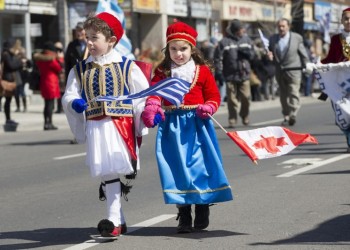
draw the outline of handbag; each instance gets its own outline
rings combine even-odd
[[[0,95],[2,96],[9,97],[14,95],[17,85],[15,81],[9,81],[2,79],[3,68],[3,62],[2,64],[0,78],[1,79],[0,88]]]

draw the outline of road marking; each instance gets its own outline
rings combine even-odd
[[[302,167],[312,165],[315,163],[313,162],[318,162],[324,160],[321,158],[293,158],[289,160],[276,164],[281,166],[286,169],[289,168],[298,167]]]
[[[72,158],[81,157],[86,155],[86,153],[78,153],[80,154],[66,155],[68,156],[55,157],[52,159],[56,160],[60,160]]]
[[[344,154],[336,156],[332,158],[331,158],[318,162],[316,162],[311,165],[301,168],[285,173],[277,176],[275,177],[290,177],[301,173],[306,172],[319,167],[335,162],[341,160],[345,159],[350,157],[350,154]]]
[[[136,231],[145,227],[149,227],[151,226],[167,220],[172,218],[176,216],[175,214],[165,214],[145,221],[131,226],[130,231],[128,227],[128,233],[126,234]]]
[[[150,227],[151,226],[167,220],[172,218],[176,216],[175,214],[164,214],[150,219],[131,226],[132,227],[128,227],[128,234],[130,233],[146,227]],[[93,240],[88,240],[88,241],[63,249],[64,250],[82,250],[90,248],[102,243],[104,242],[97,242]]]

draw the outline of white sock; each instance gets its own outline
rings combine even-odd
[[[120,205],[120,218],[121,224],[125,224],[125,220],[122,208]]]
[[[106,196],[107,208],[108,220],[112,221],[117,228],[121,223],[121,199],[120,201],[121,195],[121,185],[119,181],[118,182],[110,183],[111,184],[106,184]]]

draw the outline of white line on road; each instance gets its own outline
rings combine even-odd
[[[60,160],[72,158],[85,156],[87,154],[85,153],[80,153],[78,154],[68,155],[59,157],[55,157],[52,159],[56,160]]]
[[[130,233],[146,227],[150,227],[151,226],[167,220],[172,218],[176,216],[175,214],[165,214],[150,219],[137,224],[131,226],[130,229],[128,226],[128,234]],[[89,240],[85,242],[80,244],[79,244],[63,249],[64,250],[82,250],[90,248],[95,246],[101,243],[102,242],[96,242],[93,240]]]
[[[334,162],[350,157],[350,154],[341,154],[343,155],[339,155],[332,158],[327,159],[323,161],[313,163],[312,165],[297,169],[283,174],[276,176],[279,177],[289,177],[305,172]]]

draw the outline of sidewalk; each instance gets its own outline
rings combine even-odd
[[[11,105],[11,119],[19,123],[17,128],[17,132],[30,131],[38,131],[43,130],[44,124],[44,118],[43,113],[44,101],[40,94],[34,94],[29,96],[27,102],[27,112],[23,113],[24,112],[14,112],[16,109],[14,97],[12,100]],[[53,113],[53,121],[54,125],[58,127],[58,129],[68,129],[69,127],[64,113],[57,114]],[[5,123],[5,116],[3,110],[0,113],[0,135],[6,133],[15,133],[13,132],[4,132],[3,126]],[[4,100],[2,100],[2,107],[3,109]],[[23,109],[22,102],[21,103],[21,109]]]
[[[20,112],[13,112],[16,108],[14,99],[12,100],[11,113],[11,119],[12,119],[19,123],[17,128],[17,132],[30,131],[38,131],[43,130],[44,122],[43,113],[43,109],[44,101],[40,95],[41,94],[32,94],[28,99],[28,107],[26,113]],[[251,111],[267,109],[280,106],[279,97],[274,100],[258,102],[251,102]],[[68,123],[66,117],[64,113],[58,114],[53,114],[53,121],[54,125],[58,127],[58,129],[69,129]],[[309,103],[320,102],[314,97],[301,97],[302,105]],[[6,133],[15,133],[13,132],[4,132],[3,125],[5,122],[4,112],[2,111],[0,114],[0,122],[1,126],[0,131],[0,135]],[[223,114],[227,113],[227,108],[225,102],[225,106],[221,106],[216,114]],[[4,101],[2,100],[2,106]]]

